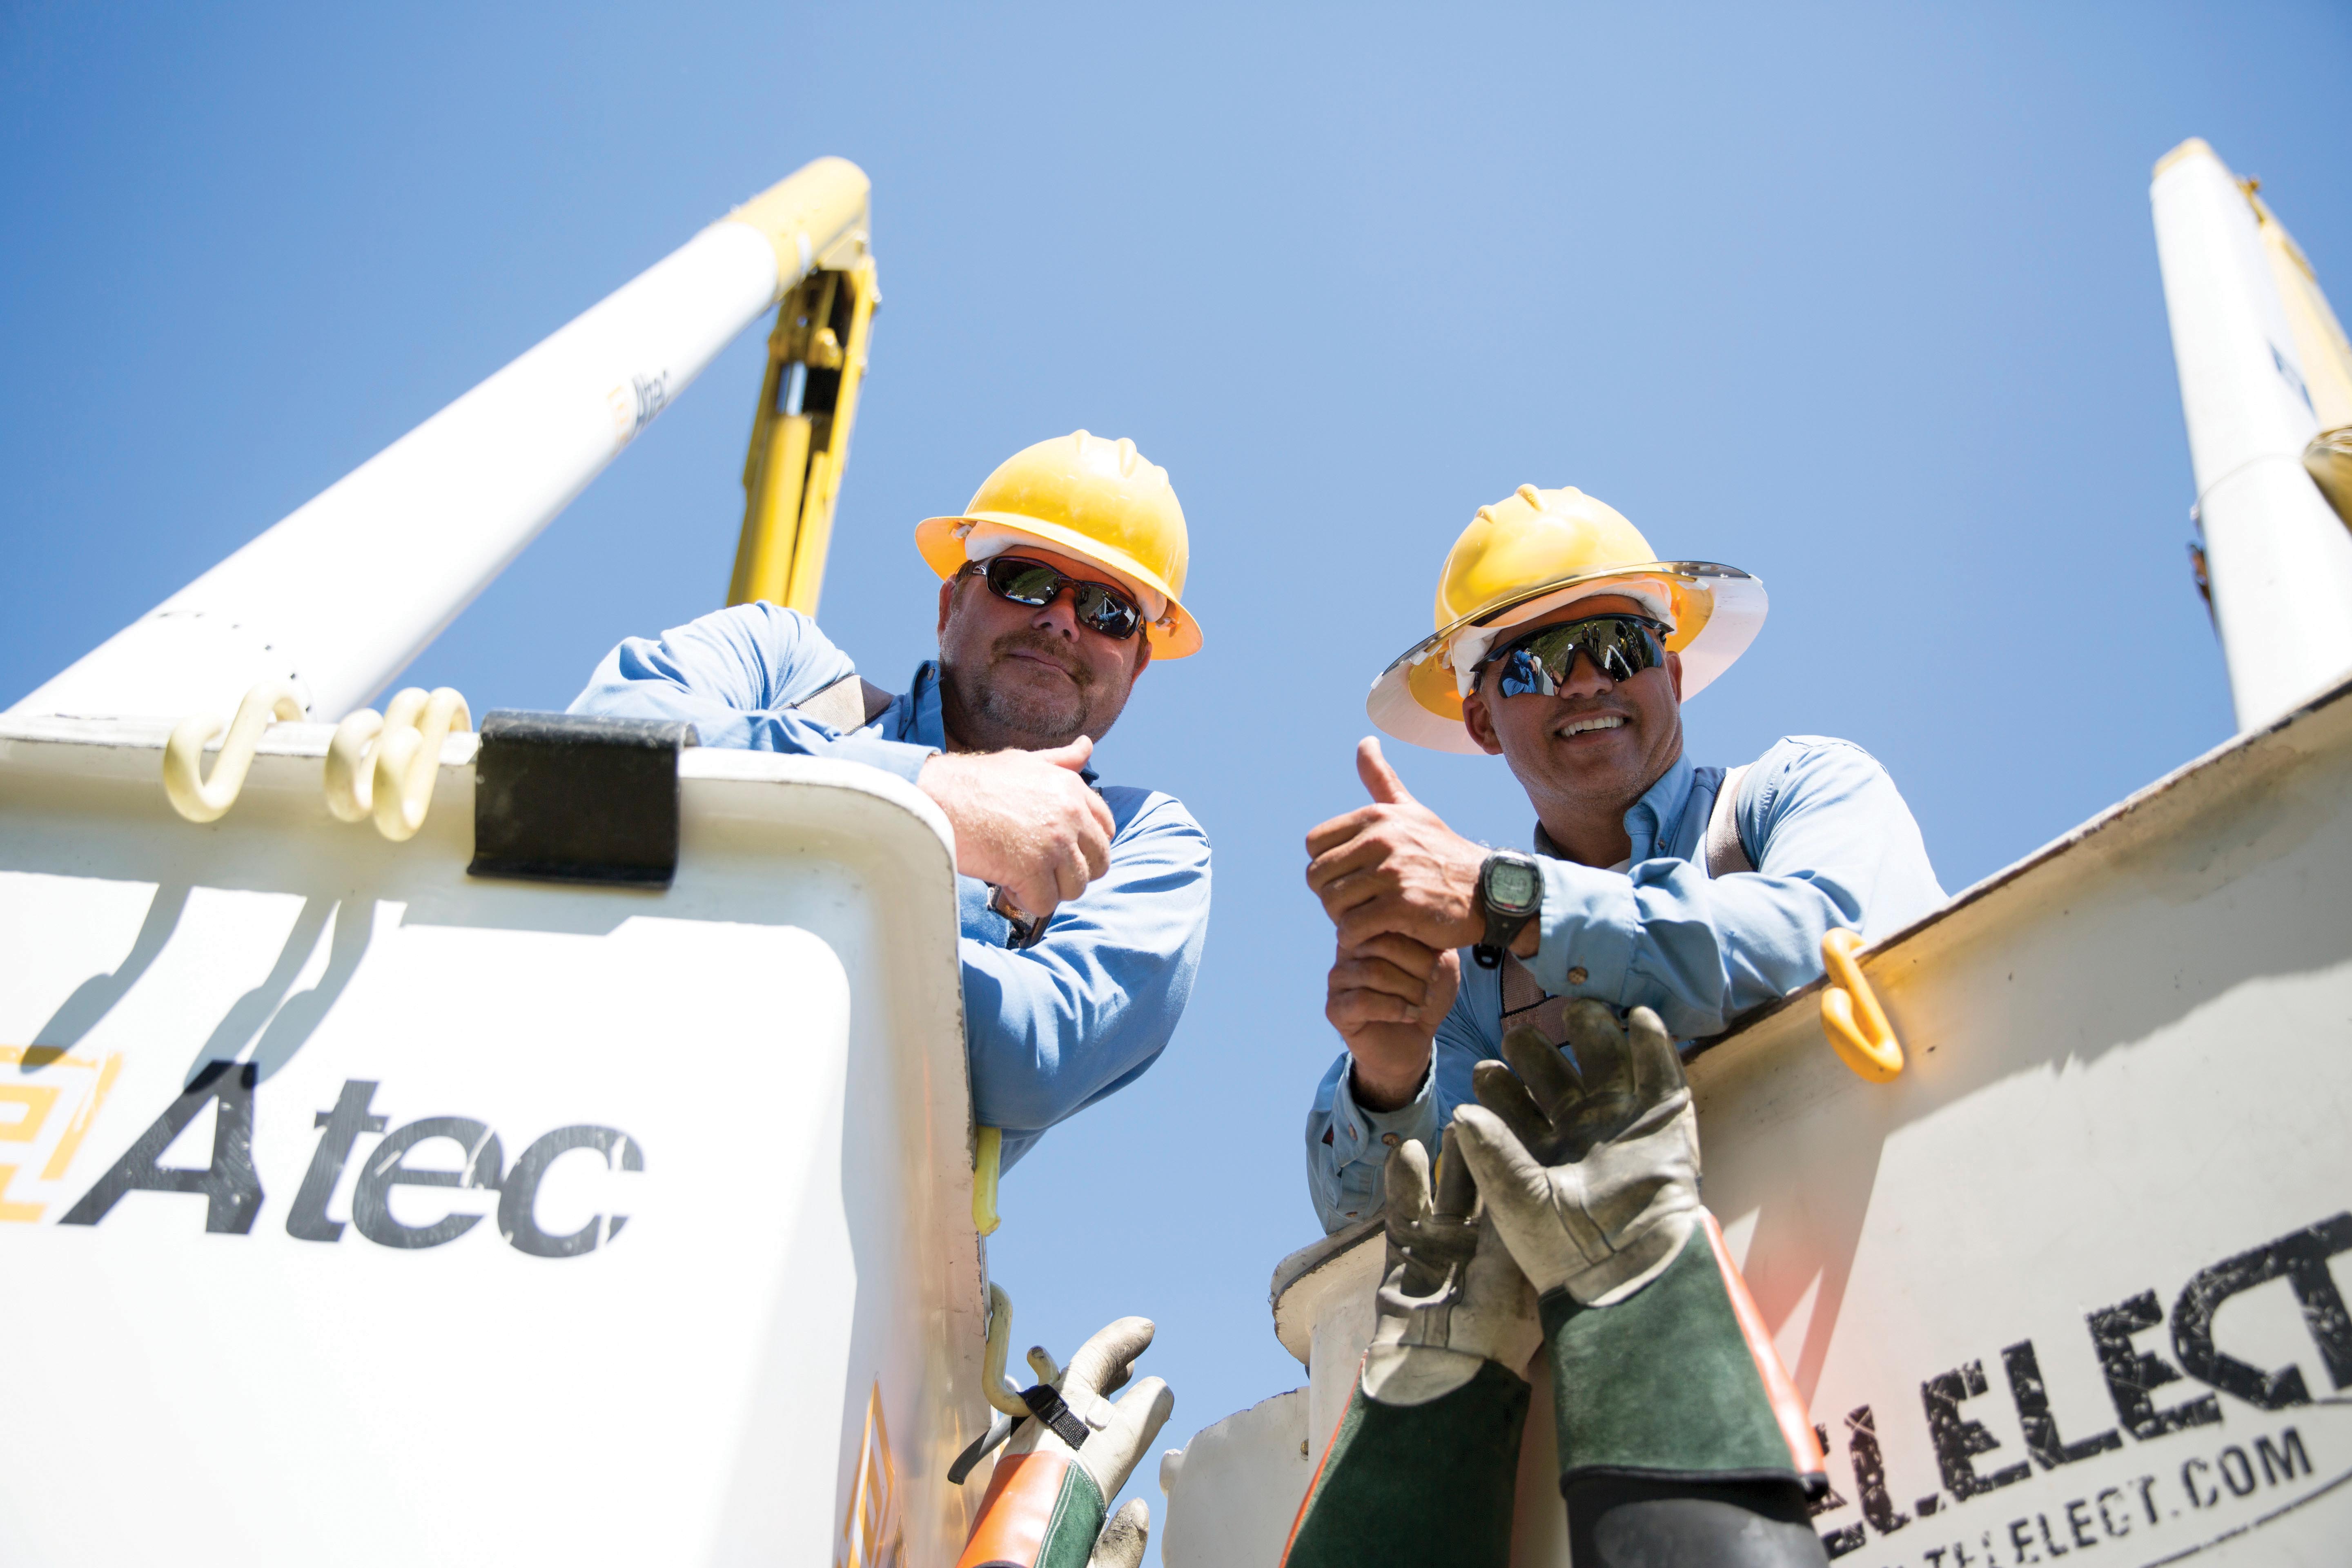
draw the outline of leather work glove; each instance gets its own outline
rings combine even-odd
[[[1361,1386],[1368,1396],[1390,1405],[1421,1405],[1466,1384],[1487,1361],[1521,1373],[1541,1342],[1534,1291],[1495,1228],[1492,1214],[1478,1211],[1476,1185],[1449,1131],[1439,1191],[1433,1195],[1429,1162],[1423,1144],[1409,1140],[1391,1151],[1385,1166],[1388,1268],[1375,1299],[1376,1328],[1362,1366]]]
[[[1085,1342],[1055,1382],[1033,1387],[1023,1394],[1031,1408],[998,1461],[957,1568],[1139,1568],[1148,1538],[1149,1505],[1133,1499],[1105,1524],[1108,1507],[1172,1412],[1173,1395],[1160,1377],[1144,1378],[1114,1404],[1103,1395],[1127,1383],[1133,1363],[1153,1341],[1153,1322],[1132,1315],[1108,1325]]]
[[[1500,1568],[1508,1561],[1518,1448],[1530,1392],[1522,1373],[1541,1341],[1533,1290],[1478,1203],[1477,1190],[1449,1131],[1434,1196],[1425,1149],[1416,1141],[1397,1145],[1386,1163],[1388,1269],[1375,1297],[1376,1326],[1356,1388],[1312,1480],[1284,1557],[1285,1568],[1370,1568],[1386,1563]]]
[[[1622,1300],[1656,1278],[1681,1251],[1699,1220],[1699,1155],[1695,1109],[1675,1047],[1655,1012],[1637,1006],[1622,1026],[1608,1005],[1586,998],[1571,1004],[1564,1014],[1572,1061],[1531,1029],[1514,1029],[1502,1042],[1506,1061],[1478,1063],[1472,1079],[1480,1105],[1459,1108],[1454,1128],[1502,1236],[1539,1294],[1564,1288],[1578,1303],[1598,1306]]]
[[[1501,1237],[1535,1287],[1552,1370],[1561,1486],[1574,1568],[1626,1568],[1668,1563],[1708,1563],[1713,1568],[1809,1568],[1827,1562],[1808,1514],[1807,1493],[1822,1481],[1822,1461],[1809,1419],[1713,1222],[1698,1203],[1699,1152],[1693,1100],[1673,1043],[1654,1012],[1637,1006],[1622,1026],[1605,1005],[1583,999],[1566,1009],[1570,1058],[1526,1028],[1506,1036],[1503,1062],[1478,1063],[1473,1079],[1481,1105],[1459,1108],[1452,1129]]]

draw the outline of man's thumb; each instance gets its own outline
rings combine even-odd
[[[1378,739],[1368,736],[1359,743],[1357,763],[1360,777],[1374,801],[1382,804],[1412,804],[1414,800],[1393,770],[1386,763]]]
[[[1143,1499],[1131,1499],[1107,1522],[1089,1556],[1087,1568],[1140,1568],[1149,1534],[1149,1505]]]
[[[1090,757],[1094,742],[1089,735],[1081,734],[1064,746],[1045,750],[1037,754],[1050,763],[1076,771],[1084,768]]]

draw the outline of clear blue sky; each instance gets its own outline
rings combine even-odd
[[[896,686],[929,649],[933,583],[908,538],[1016,447],[1078,426],[1131,438],[1171,471],[1190,518],[1202,656],[1154,668],[1102,755],[1108,777],[1179,794],[1215,839],[1217,901],[1201,986],[1173,1047],[1142,1082],[1054,1134],[1008,1182],[992,1265],[1022,1305],[1017,1333],[1061,1349],[1121,1311],[1154,1315],[1179,1407],[1167,1441],[1300,1380],[1270,1333],[1265,1283],[1276,1258],[1313,1237],[1298,1141],[1307,1094],[1337,1047],[1319,1013],[1328,931],[1302,885],[1304,829],[1360,800],[1349,761],[1370,675],[1428,626],[1434,568],[1474,508],[1525,482],[1580,485],[1623,510],[1664,553],[1738,563],[1770,585],[1773,616],[1754,652],[1687,712],[1697,761],[1739,763],[1789,731],[1844,735],[1885,760],[1914,805],[1948,889],[1983,877],[2228,734],[2221,665],[2184,559],[2191,490],[2145,192],[2152,161],[2190,133],[2254,174],[2342,301],[2351,295],[2352,15],[2338,5],[1525,8],[1018,7],[60,5],[20,0],[0,11],[0,340],[15,370],[0,383],[0,703],[9,702],[757,189],[820,153],[848,155],[872,174],[884,295],[822,618],[872,677]],[[562,707],[607,646],[718,605],[740,518],[742,445],[761,363],[756,331],[733,347],[411,671],[491,706]],[[1499,764],[1391,748],[1411,786],[1474,837],[1521,841],[1530,816]]]

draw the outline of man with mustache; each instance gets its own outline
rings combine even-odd
[[[1579,489],[1526,487],[1476,514],[1441,569],[1435,631],[1392,663],[1373,687],[1367,711],[1389,735],[1433,749],[1503,756],[1537,813],[1532,856],[1473,843],[1410,796],[1370,738],[1359,748],[1358,771],[1375,803],[1318,826],[1307,837],[1308,882],[1339,931],[1326,1010],[1348,1047],[1319,1085],[1307,1127],[1310,1193],[1328,1231],[1380,1215],[1381,1166],[1390,1149],[1410,1139],[1432,1150],[1456,1107],[1470,1102],[1474,1064],[1498,1058],[1505,1031],[1527,1024],[1558,1046],[1566,1009],[1580,999],[1654,1010],[1677,1040],[1705,1037],[1822,973],[1822,938],[1835,927],[1884,936],[1944,901],[1916,822],[1885,770],[1858,746],[1822,737],[1787,737],[1744,768],[1694,767],[1685,754],[1679,705],[1727,668],[1761,627],[1767,598],[1754,576],[1714,563],[1660,561],[1626,518]]]
[[[898,696],[866,683],[808,616],[762,602],[731,607],[652,638],[625,639],[602,662],[572,712],[692,721],[702,743],[824,756],[883,768],[928,794],[955,827],[968,1056],[976,1121],[1002,1132],[1001,1163],[1007,1169],[1051,1126],[1139,1078],[1166,1046],[1189,996],[1206,929],[1210,845],[1181,803],[1162,793],[1097,784],[1087,761],[1150,663],[1195,652],[1201,633],[1180,602],[1189,556],[1185,521],[1166,474],[1127,442],[1077,433],[1024,448],[992,473],[962,514],[927,519],[915,531],[919,550],[943,580],[938,598],[939,653]]]

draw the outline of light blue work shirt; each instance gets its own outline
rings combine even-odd
[[[1756,871],[1709,879],[1702,843],[1725,771],[1678,759],[1623,816],[1632,853],[1622,868],[1604,870],[1544,856],[1539,950],[1526,965],[1547,994],[1597,998],[1619,1009],[1649,1005],[1680,1041],[1720,1034],[1736,1019],[1822,975],[1821,940],[1831,928],[1846,927],[1875,940],[1945,902],[1915,819],[1885,770],[1863,749],[1835,738],[1784,737],[1746,772],[1734,807],[1740,842]],[[1306,1129],[1309,1193],[1328,1233],[1382,1211],[1382,1164],[1392,1143],[1413,1138],[1433,1152],[1457,1105],[1474,1100],[1470,1078],[1475,1062],[1500,1057],[1502,972],[1478,969],[1465,948],[1460,994],[1435,1034],[1433,1066],[1413,1101],[1388,1113],[1363,1110],[1352,1098],[1349,1055],[1343,1051],[1318,1087]]]
[[[1202,828],[1174,797],[1140,788],[1097,786],[1115,822],[1108,871],[1056,910],[1041,942],[1023,951],[1007,950],[1008,921],[990,910],[987,883],[958,876],[964,1014],[974,1118],[1003,1131],[1002,1164],[1009,1170],[1048,1128],[1137,1079],[1164,1050],[1191,994],[1205,933],[1210,898],[1210,845]],[[874,722],[843,732],[791,710],[855,671],[855,666],[806,616],[761,602],[716,612],[654,638],[627,638],[604,657],[571,712],[692,721],[703,744],[803,754],[865,763],[916,783],[927,758],[946,747],[936,666],[929,661]]]

